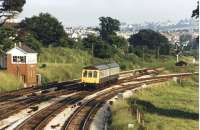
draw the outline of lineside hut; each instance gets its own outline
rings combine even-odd
[[[38,85],[37,84],[37,78],[36,74],[37,60],[37,53],[33,50],[27,46],[23,44],[20,43],[17,47],[15,44],[15,47],[6,52],[7,56],[7,71],[12,74],[16,76],[24,82],[24,87],[29,87]]]

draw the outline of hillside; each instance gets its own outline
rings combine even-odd
[[[61,81],[80,78],[81,74],[81,69],[86,66],[91,65],[102,64],[104,63],[115,62],[119,63],[122,70],[126,70],[139,68],[148,67],[165,67],[167,71],[172,72],[180,72],[193,71],[198,68],[193,65],[189,65],[186,70],[186,68],[175,67],[176,58],[172,56],[162,56],[158,59],[151,55],[146,55],[144,63],[141,58],[133,54],[132,54],[125,56],[117,54],[114,55],[113,58],[107,59],[101,59],[92,57],[87,51],[77,50],[79,49],[61,48],[43,48],[38,60],[39,62],[38,68],[38,72],[42,75],[44,80],[49,81]],[[181,59],[188,61],[192,61],[192,57],[184,57]]]
[[[174,65],[176,61],[176,57],[170,56],[162,56],[158,59],[155,58],[155,56],[148,54],[145,55],[144,62],[143,62],[142,58],[137,56],[138,55],[132,54],[126,55],[126,56],[118,54],[113,55],[113,58],[105,59],[95,58],[93,57],[86,51],[75,49],[57,47],[55,48],[42,48],[40,53],[38,57],[38,73],[42,75],[42,82],[44,83],[56,81],[63,81],[80,78],[82,68],[89,65],[94,65],[112,62],[116,62],[120,64],[121,69],[124,70],[134,69],[148,67],[164,67],[165,69],[162,73],[183,72],[190,71],[194,71],[198,69],[198,66],[193,65],[191,64],[187,67],[178,67],[174,66]],[[9,75],[5,72],[1,72],[0,77],[0,79],[4,79],[5,80],[0,80],[6,85],[0,85],[0,89],[7,91],[7,90],[11,90],[22,87],[20,81],[18,81],[13,77]],[[183,60],[190,62],[192,61],[192,57],[182,57]]]

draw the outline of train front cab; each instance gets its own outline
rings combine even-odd
[[[83,69],[82,74],[82,76],[81,81],[84,87],[95,87],[99,85],[99,71],[97,70],[91,70]]]

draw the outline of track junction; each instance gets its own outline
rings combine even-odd
[[[94,116],[106,101],[110,99],[119,93],[123,92],[127,90],[136,90],[144,85],[152,84],[157,83],[168,81],[174,78],[186,78],[192,75],[196,75],[199,73],[185,73],[162,75],[156,75],[160,72],[155,68],[151,68],[147,69],[133,70],[129,71],[120,73],[120,78],[118,82],[114,84],[109,85],[103,88],[99,88],[95,90],[91,91],[81,89],[81,85],[80,80],[76,80],[59,83],[53,83],[49,84],[44,88],[40,87],[36,88],[28,88],[16,91],[0,94],[0,106],[1,104],[0,113],[0,130],[6,129],[25,130],[38,130],[45,129],[50,122],[58,115],[67,109],[72,110],[72,111],[63,122],[61,122],[58,124],[54,124],[50,125],[52,129],[57,128],[64,130],[89,130]],[[26,109],[28,115],[22,119],[17,119],[10,121],[8,119]],[[60,98],[42,108],[40,108],[39,104],[53,100],[55,98]]]

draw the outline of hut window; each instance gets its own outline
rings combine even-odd
[[[26,61],[26,56],[13,56],[13,62],[17,63],[17,62],[21,63],[25,63]]]
[[[13,56],[13,62],[17,62],[17,56]]]
[[[20,61],[21,63],[25,63],[26,61],[26,57],[24,56],[20,56]]]

